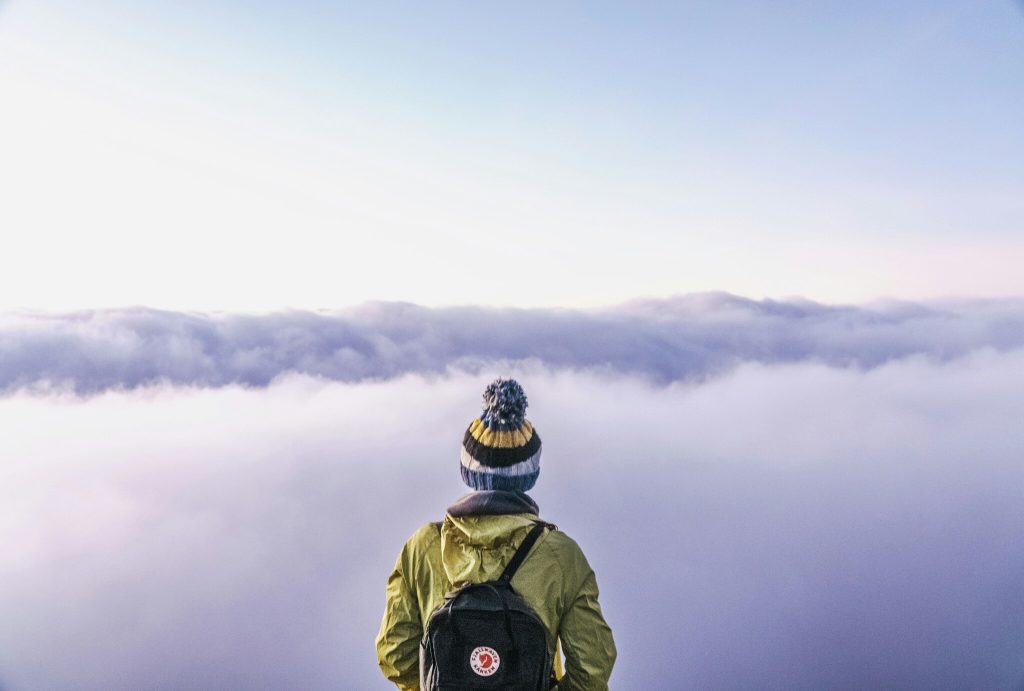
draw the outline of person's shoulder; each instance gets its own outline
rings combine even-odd
[[[552,550],[558,554],[560,558],[570,558],[574,559],[583,557],[583,551],[575,540],[562,530],[557,528],[553,528],[546,531],[546,535],[545,544]]]
[[[570,594],[576,592],[587,576],[593,570],[577,541],[559,528],[547,531],[543,545],[548,549],[548,558],[555,563],[562,576],[564,590]]]
[[[428,546],[440,540],[440,522],[428,522],[419,527],[406,541],[406,545],[411,547],[424,546]]]
[[[406,541],[406,550],[417,555],[429,552],[435,549],[440,542],[440,522],[428,522],[419,527]]]
[[[435,549],[440,540],[438,523],[426,523],[413,532],[403,545],[400,558],[407,568],[421,564],[424,558],[428,556]]]

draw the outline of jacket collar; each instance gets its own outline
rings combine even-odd
[[[538,514],[539,508],[536,502],[522,491],[494,490],[482,490],[470,492],[459,499],[447,509],[447,513],[454,517],[474,515],[501,515],[527,513]]]

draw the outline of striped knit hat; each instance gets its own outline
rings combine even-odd
[[[461,474],[465,483],[476,490],[511,490],[526,491],[532,488],[538,478],[541,452],[541,440],[531,424],[525,417],[527,398],[521,386],[515,380],[498,378],[487,387],[483,396],[484,409],[481,415],[470,424],[464,436],[461,454]]]

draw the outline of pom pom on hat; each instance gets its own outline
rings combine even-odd
[[[491,426],[498,426],[508,429],[515,429],[521,426],[524,420],[528,401],[524,391],[520,384],[516,380],[498,378],[485,389],[483,396],[484,409],[481,418]]]
[[[496,489],[526,491],[532,488],[539,475],[541,443],[537,432],[525,417],[528,401],[522,386],[513,379],[498,378],[485,389],[483,396],[483,410],[480,416],[472,421],[465,433],[461,453],[461,475],[466,484],[477,490],[492,490]]]

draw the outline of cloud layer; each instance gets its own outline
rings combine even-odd
[[[621,649],[614,688],[1016,688],[1024,679],[1024,550],[1018,534],[1024,520],[1019,458],[1024,444],[1024,351],[987,348],[959,357],[910,356],[862,370],[809,362],[740,365],[709,381],[654,385],[645,377],[527,365],[509,370],[523,382],[546,447],[536,496],[544,515],[580,542],[597,571],[604,607]],[[88,397],[13,394],[0,401],[0,537],[0,686],[7,691],[121,689],[386,689],[371,648],[383,605],[383,583],[404,538],[461,494],[456,447],[492,372],[345,384],[291,374],[264,388],[147,388]]]
[[[200,387],[265,386],[281,375],[295,372],[342,382],[388,379],[412,373],[434,375],[454,371],[480,372],[496,363],[536,362],[544,366],[637,375],[655,383],[698,381],[727,372],[744,362],[770,363],[819,362],[838,367],[870,368],[917,354],[945,361],[985,347],[1003,351],[1024,346],[1024,302],[1013,300],[933,304],[883,303],[866,306],[830,306],[804,301],[753,301],[721,292],[653,301],[640,301],[605,310],[496,309],[475,307],[433,309],[400,303],[379,303],[334,313],[292,311],[262,315],[178,313],[141,308],[56,314],[20,313],[0,317],[0,391],[67,389],[83,395],[162,382]]]

